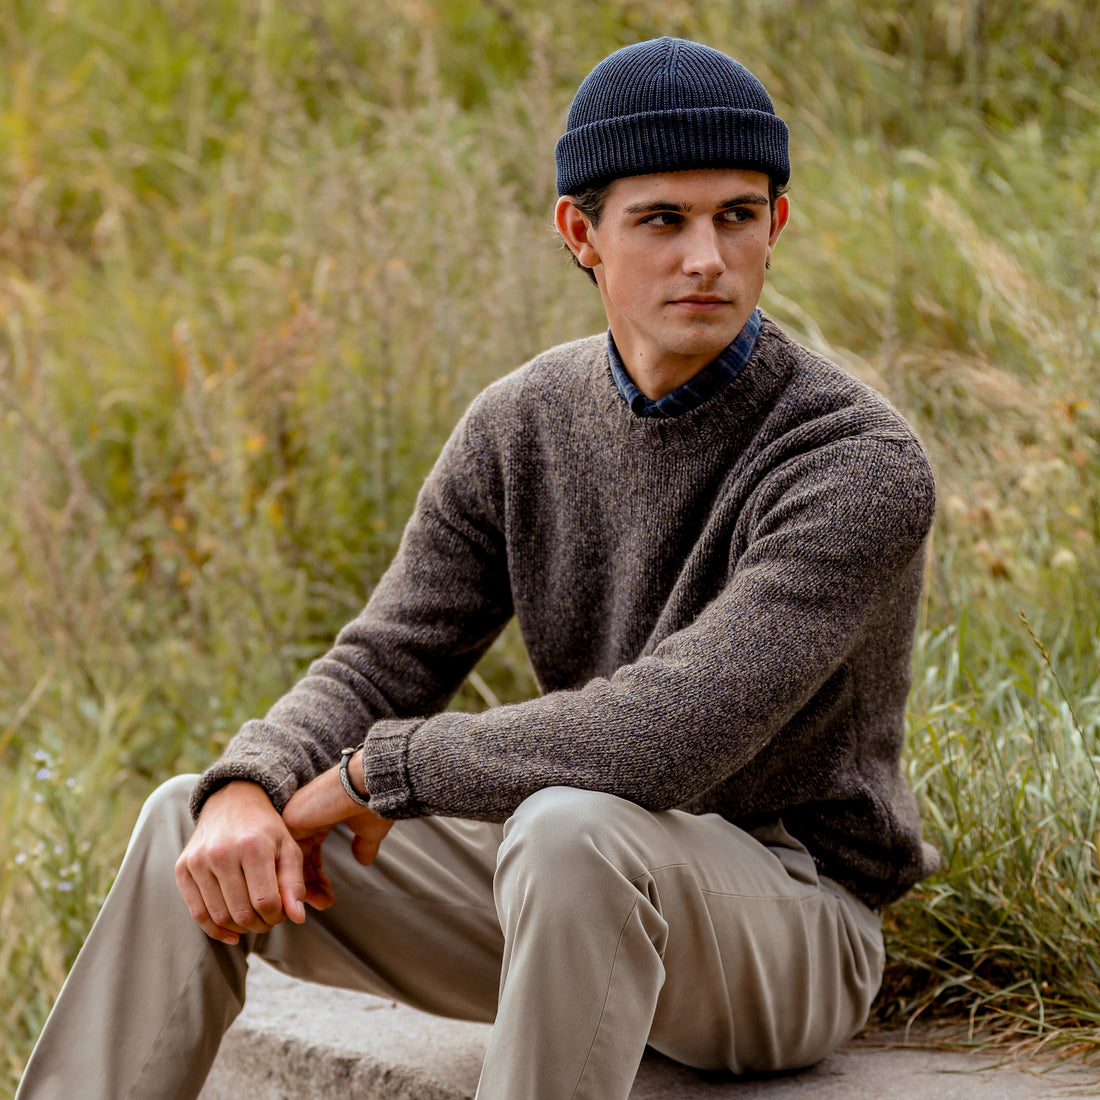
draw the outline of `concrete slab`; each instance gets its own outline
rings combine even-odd
[[[335,1096],[352,1096],[359,1100],[469,1100],[473,1097],[489,1030],[487,1026],[440,1019],[374,997],[292,981],[259,962],[252,962],[247,1007],[228,1034],[200,1100],[328,1100]],[[995,1053],[944,1051],[900,1045],[903,1035],[879,1034],[860,1037],[821,1064],[799,1074],[752,1080],[696,1073],[658,1056],[646,1055],[630,1100],[850,1100],[1036,1100],[1100,1095],[1100,1072],[1074,1063],[998,1064]]]

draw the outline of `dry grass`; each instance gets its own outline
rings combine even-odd
[[[912,703],[911,773],[946,868],[891,913],[892,966],[881,1004],[888,1018],[956,1016],[978,1037],[1090,1053],[1098,1049],[1098,652],[1099,424],[1094,394],[1100,259],[1100,18],[1088,5],[910,4],[904,12],[845,4],[612,2],[608,4],[384,0],[368,5],[62,0],[0,6],[0,495],[0,878],[5,1082],[10,1086],[113,871],[142,793],[173,771],[201,766],[244,718],[263,710],[356,608],[391,555],[418,484],[459,411],[479,388],[543,347],[601,326],[592,288],[562,260],[548,227],[554,185],[550,153],[575,82],[614,45],[656,33],[686,33],[730,50],[765,78],[793,131],[795,217],[778,251],[764,305],[796,332],[884,390],[918,425],[936,461],[942,489]],[[508,634],[458,700],[468,707],[524,696],[532,686],[514,634]]]

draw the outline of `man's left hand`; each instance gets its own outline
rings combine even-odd
[[[352,851],[358,862],[368,866],[377,854],[380,844],[394,823],[352,801],[342,787],[337,764],[323,773],[295,792],[283,810],[284,823],[303,852],[308,899],[315,908],[324,908],[332,904],[334,897],[331,883],[322,867],[321,847],[330,830],[337,824],[345,822],[353,832]],[[362,775],[361,749],[349,761],[349,774]]]

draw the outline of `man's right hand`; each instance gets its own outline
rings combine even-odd
[[[190,914],[209,937],[233,946],[245,932],[264,933],[288,917],[296,923],[304,923],[307,892],[303,867],[303,854],[262,787],[249,781],[232,781],[206,799],[192,837],[176,862],[175,877]],[[331,890],[327,900],[314,884],[307,899],[319,909],[331,902]]]

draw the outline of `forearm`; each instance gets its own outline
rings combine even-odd
[[[425,719],[378,722],[368,735],[367,770],[374,803],[385,816],[436,814],[503,819],[532,791],[552,784],[601,789],[658,810],[677,806],[745,771],[777,738],[817,753],[812,736],[851,737],[852,693],[862,694],[872,711],[895,713],[902,706],[912,634],[910,611],[919,595],[923,544],[935,502],[930,481],[901,476],[894,482],[857,453],[832,464],[831,478],[800,479],[797,470],[784,470],[784,481],[754,511],[746,542],[723,590],[685,625],[662,636],[658,629],[641,655],[608,676],[522,704],[475,714],[444,713]],[[870,620],[878,622],[875,639],[864,636]],[[898,632],[897,645],[880,630]]]
[[[313,663],[301,681],[272,707],[264,719],[246,723],[218,762],[201,777],[191,804],[196,814],[214,786],[232,779],[246,778],[262,785],[277,809],[282,810],[293,793],[329,768],[346,745],[360,743],[376,720],[435,713],[444,707],[513,612],[500,536],[462,473],[463,434],[461,425],[424,487],[397,554],[363,611],[340,632],[331,651]]]

